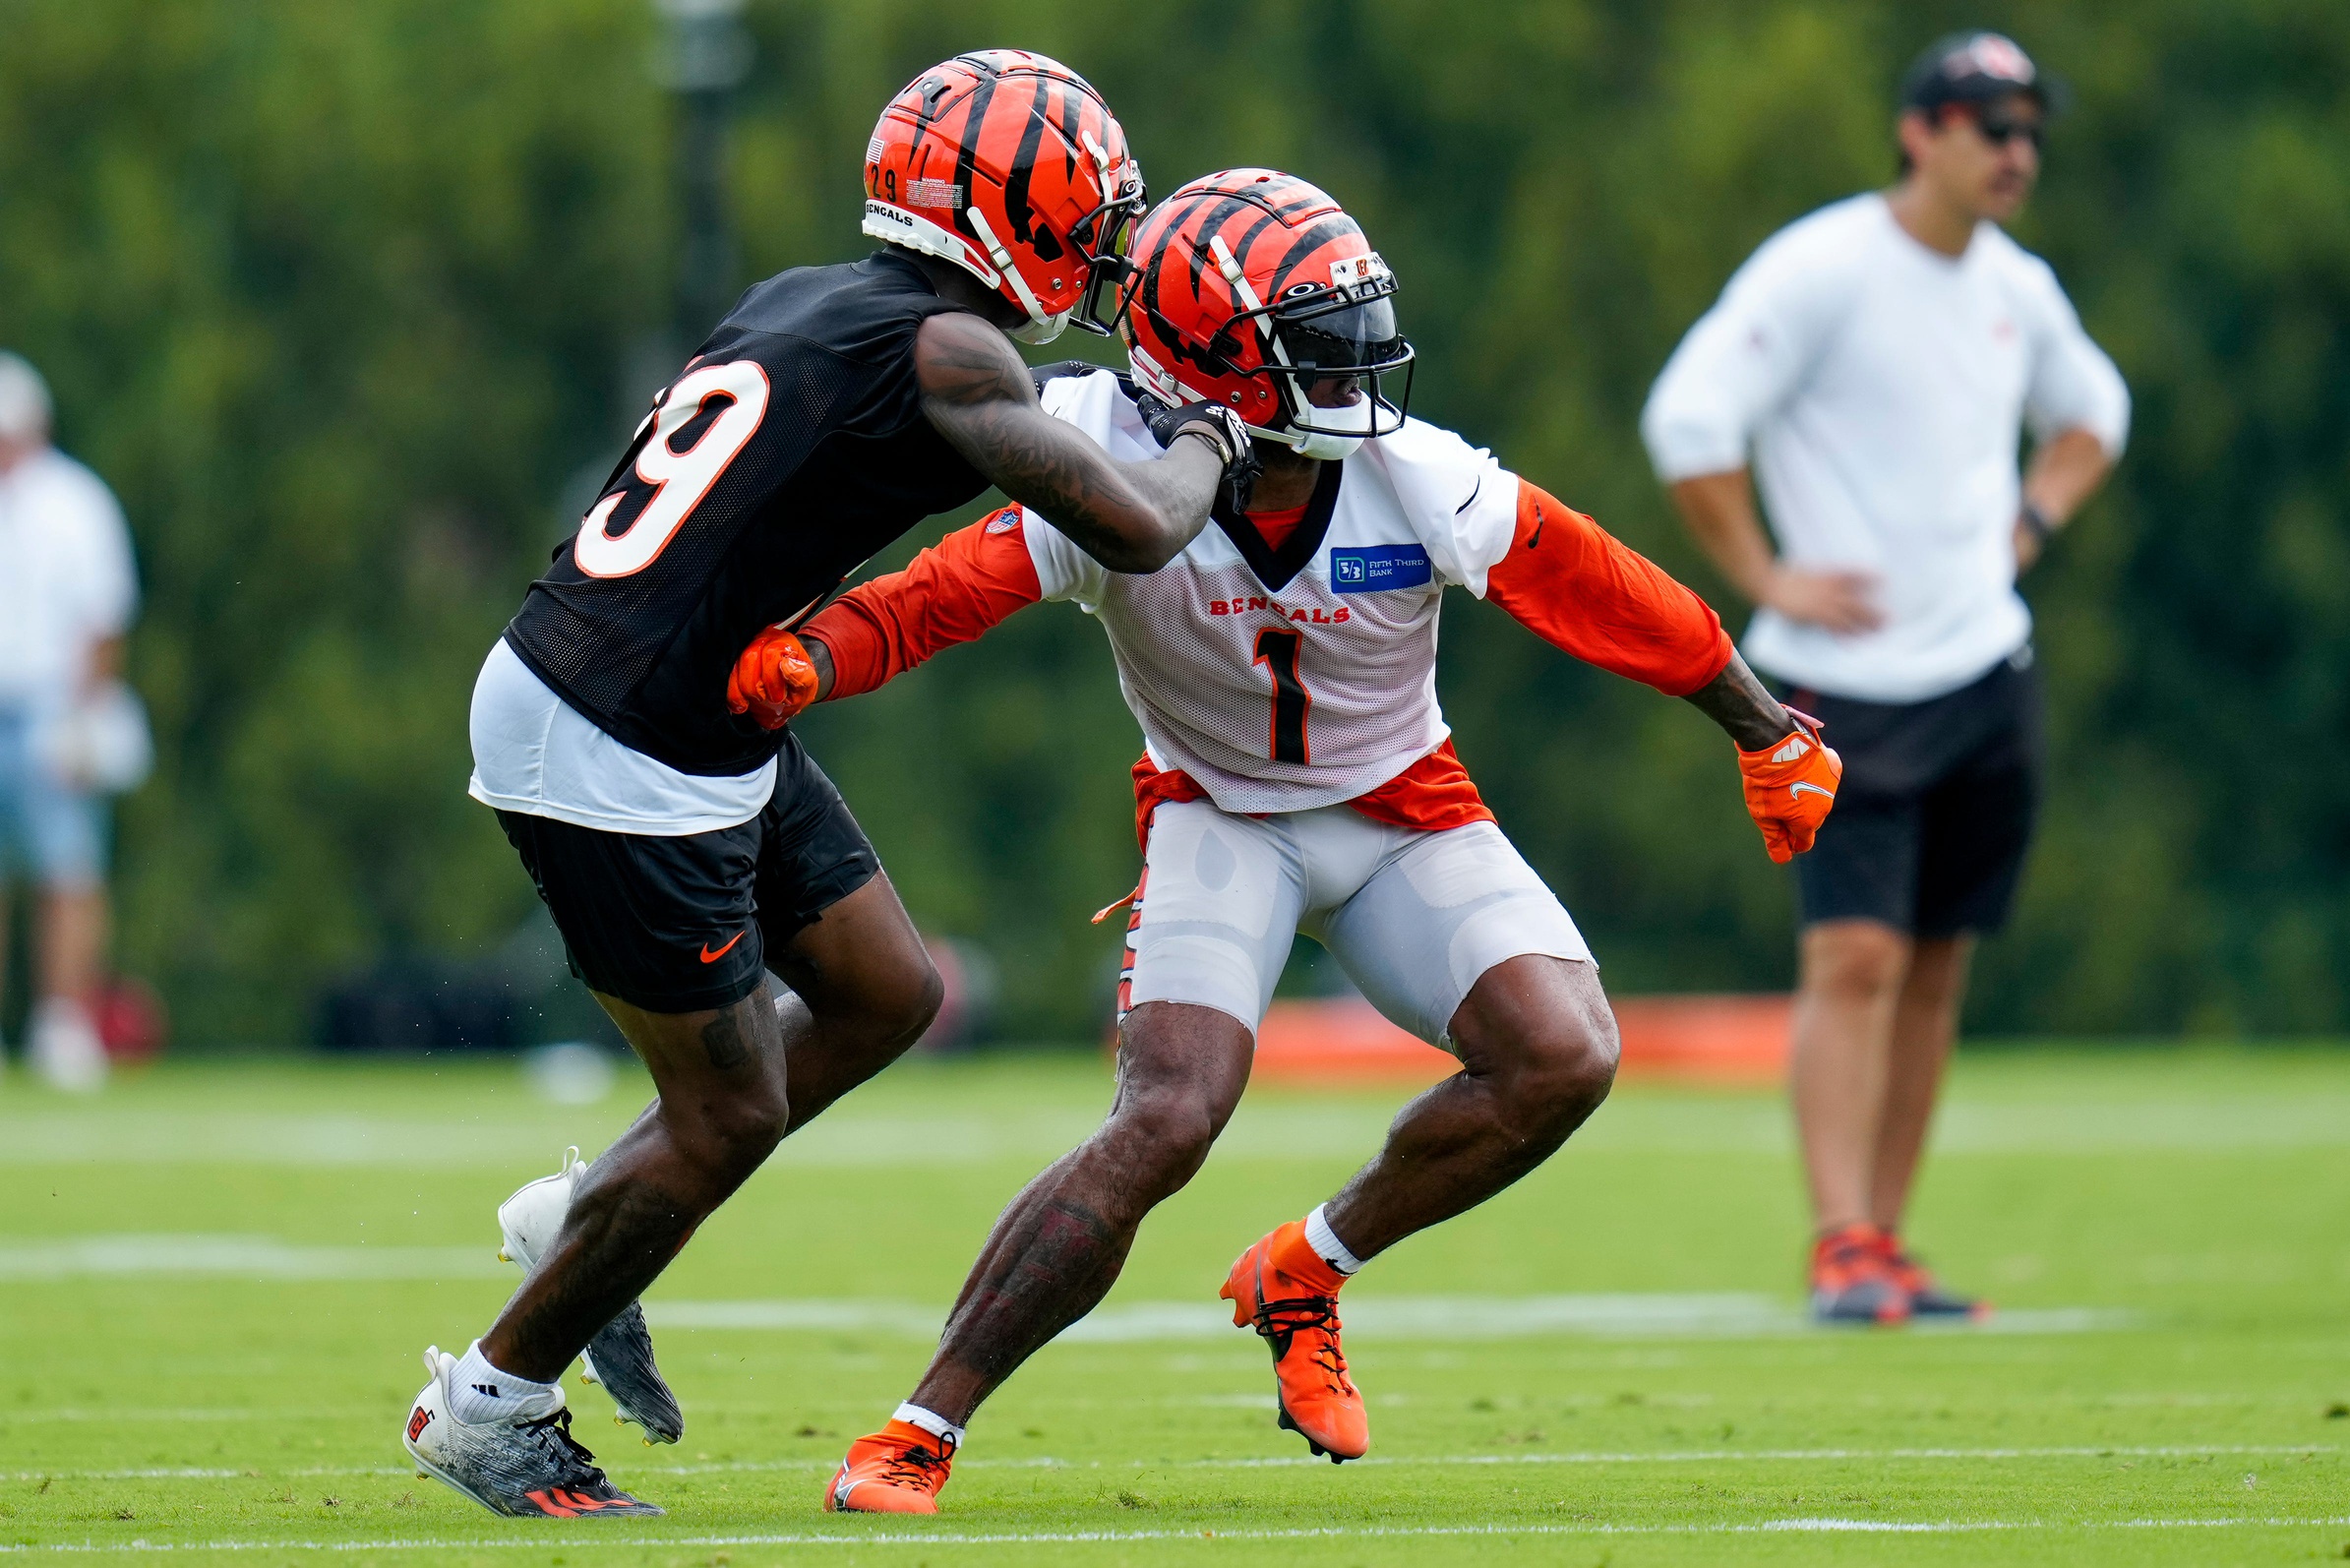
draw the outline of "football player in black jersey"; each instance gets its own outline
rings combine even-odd
[[[868,150],[865,230],[886,244],[861,263],[790,271],[752,287],[656,401],[575,536],[562,546],[484,666],[472,705],[473,795],[493,807],[564,935],[571,962],[651,1070],[659,1098],[600,1158],[517,1192],[500,1219],[526,1279],[489,1331],[459,1357],[432,1350],[404,1440],[420,1467],[497,1513],[561,1517],[660,1512],[615,1488],[572,1438],[559,1376],[582,1351],[624,1417],[674,1442],[683,1417],[654,1366],[636,1297],[782,1138],[898,1055],[932,1021],[941,985],[871,847],[833,787],[789,733],[765,730],[728,691],[737,652],[763,628],[804,618],[864,561],[925,517],[962,506],[993,485],[1049,517],[1113,571],[1149,573],[1176,556],[1203,525],[1220,485],[1242,491],[1254,464],[1245,429],[1230,409],[1197,403],[1169,414],[1164,457],[1121,463],[1043,409],[1013,341],[1046,342],[1070,319],[1099,332],[1124,272],[1123,243],[1146,199],[1121,129],[1090,85],[1051,59],[1014,50],[963,55],[923,74],[888,105]]]

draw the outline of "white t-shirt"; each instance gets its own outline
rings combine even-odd
[[[138,591],[129,533],[119,506],[102,481],[84,465],[50,448],[28,457],[0,475],[0,706],[45,710],[67,705],[85,681],[92,645],[126,632],[136,610]]]
[[[1657,381],[1643,417],[1643,435],[1664,482],[1751,466],[1783,561],[1797,567],[1874,573],[1881,628],[1844,636],[1763,610],[1751,622],[1742,651],[1758,670],[1831,694],[1886,702],[1921,701],[1966,685],[2025,643],[2031,616],[2016,590],[2012,528],[2020,503],[2019,433],[2027,421],[2037,439],[2083,428],[2118,457],[2129,430],[2129,393],[2113,363],[2087,336],[2050,268],[1985,221],[1961,258],[1944,257],[1902,231],[1882,195],[1841,201],[1796,221],[1767,241],[1729,280],[1718,303],[1692,328]]]
[[[1023,513],[1023,531],[1045,599],[1071,599],[1100,620],[1112,643],[1125,699],[1141,725],[1154,765],[1185,772],[1225,811],[1245,814],[1299,812],[1348,801],[1387,783],[1450,735],[1434,692],[1438,614],[1444,589],[1456,583],[1482,597],[1489,571],[1514,540],[1520,482],[1490,455],[1451,433],[1416,420],[1344,460],[1322,537],[1278,589],[1260,578],[1226,532],[1212,521],[1173,563],[1148,575],[1111,573],[1034,513]],[[1119,460],[1146,460],[1161,451],[1111,372],[1047,382],[1043,406],[1090,435]],[[1311,508],[1292,548],[1302,550],[1316,516]]]
[[[775,760],[740,777],[686,774],[620,743],[564,701],[501,638],[494,646],[477,680],[469,718],[475,766],[467,793],[493,808],[602,830],[653,836],[678,836],[734,826],[759,814],[772,795],[778,770]]]

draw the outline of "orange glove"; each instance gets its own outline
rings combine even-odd
[[[795,633],[779,625],[763,629],[738,656],[728,680],[727,706],[736,714],[749,713],[764,730],[780,729],[815,699],[820,679],[805,644]]]
[[[1812,848],[1819,827],[1832,811],[1842,770],[1839,755],[1821,741],[1821,724],[1807,714],[1787,708],[1797,727],[1792,734],[1763,750],[1737,752],[1747,809],[1759,827],[1773,862],[1783,864]]]

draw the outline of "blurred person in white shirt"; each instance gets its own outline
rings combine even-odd
[[[136,608],[137,588],[128,530],[115,499],[98,476],[50,445],[51,405],[46,386],[31,366],[16,354],[0,352],[0,878],[28,874],[37,885],[36,996],[26,1055],[36,1071],[61,1089],[91,1090],[103,1084],[107,1064],[92,1015],[108,928],[106,788],[122,759],[106,756],[108,718],[117,703],[123,639]]]
[[[1837,202],[1781,229],[1749,259],[1672,355],[1650,396],[1642,427],[1657,467],[1699,544],[1757,611],[1743,641],[1745,657],[1820,719],[1846,766],[1836,812],[1797,868],[1802,922],[1791,1087],[1814,1209],[1813,1311],[1826,1320],[1899,1321],[1914,1315],[1979,1315],[1981,1303],[1943,1289],[1903,1250],[1898,1234],[1960,1010],[1973,943],[2006,923],[2037,807],[2042,744],[2030,616],[2015,581],[2108,474],[2126,440],[2131,405],[2122,377],[2084,332],[2050,268],[2003,232],[2034,187],[2054,90],[2020,48],[1998,33],[1968,32],[1938,40],[1904,77],[1898,128],[1902,169],[1893,188]],[[2035,438],[2029,468],[2019,473],[2020,431]]]

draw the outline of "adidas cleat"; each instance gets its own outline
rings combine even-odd
[[[1287,1273],[1273,1259],[1284,1231],[1302,1231],[1301,1222],[1291,1222],[1240,1254],[1219,1296],[1233,1302],[1235,1327],[1251,1327],[1270,1344],[1276,1371],[1280,1426],[1302,1435],[1315,1458],[1326,1457],[1334,1464],[1362,1457],[1368,1448],[1367,1417],[1362,1398],[1351,1379],[1341,1345],[1336,1297]]]
[[[937,1513],[936,1495],[948,1478],[955,1448],[952,1438],[937,1436],[895,1417],[877,1432],[856,1440],[828,1484],[823,1501],[824,1511],[922,1514]]]
[[[1816,1240],[1811,1263],[1811,1313],[1817,1323],[1897,1325],[1906,1322],[1913,1311],[1911,1299],[1888,1259],[1883,1235],[1870,1225],[1856,1224],[1824,1234]]]
[[[657,1368],[649,1333],[640,1304],[633,1301],[591,1339],[582,1357],[582,1379],[603,1387],[616,1406],[616,1421],[634,1421],[644,1429],[646,1443],[677,1443],[685,1429],[682,1409]],[[499,1207],[498,1217],[504,1242],[500,1258],[519,1264],[526,1274],[559,1231],[577,1182],[587,1169],[574,1146],[567,1150],[557,1174],[526,1184]]]
[[[447,1380],[458,1360],[434,1347],[424,1354],[431,1379],[417,1397],[403,1432],[403,1445],[421,1475],[440,1480],[494,1513],[513,1517],[555,1518],[659,1516],[665,1511],[619,1490],[593,1462],[593,1455],[570,1436],[570,1414],[557,1387],[550,1398],[551,1409],[530,1417],[467,1423],[453,1418]]]
[[[1908,1297],[1912,1317],[1984,1321],[1992,1315],[1992,1304],[1980,1298],[1958,1295],[1942,1286],[1933,1274],[1903,1250],[1893,1233],[1881,1233],[1881,1245],[1894,1280]]]

